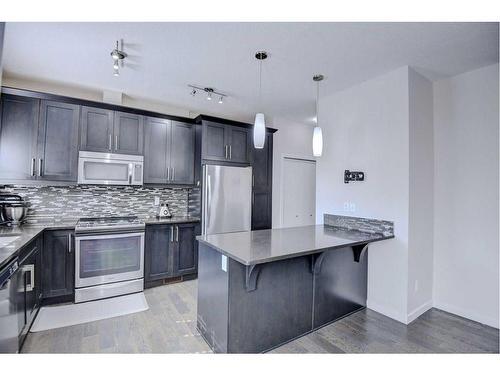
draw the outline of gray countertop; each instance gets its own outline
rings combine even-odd
[[[147,225],[156,224],[166,224],[187,223],[192,223],[199,222],[200,218],[192,216],[175,216],[177,217],[167,218],[161,218],[153,217],[145,219],[144,220]]]
[[[52,230],[61,229],[66,229],[70,230],[74,229],[78,218],[72,218],[74,219],[58,221],[54,220],[53,221],[49,220],[37,223],[29,223],[18,226],[0,226],[0,239],[16,237],[13,241],[4,246],[0,245],[0,268],[7,264],[10,260],[16,256],[19,250],[46,229]],[[199,222],[200,218],[189,216],[177,216],[179,217],[167,218],[145,218],[144,220],[147,225],[185,223]]]
[[[207,235],[203,235],[196,237],[199,241],[217,250],[223,254],[245,265],[250,265],[264,263],[311,254],[327,249],[339,248],[388,239],[395,236],[378,233],[369,233],[341,228],[321,225],[311,225],[298,227],[230,233]]]

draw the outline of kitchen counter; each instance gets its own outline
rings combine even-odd
[[[166,218],[161,218],[153,217],[145,219],[144,220],[147,225],[162,224],[170,224],[187,223],[191,223],[200,222],[200,218],[192,216],[176,216],[178,217]]]
[[[197,329],[215,352],[230,353],[256,353],[265,352],[361,309],[366,308],[368,258],[366,254],[370,243],[393,238],[392,223],[368,219],[340,217],[332,217],[333,222],[347,223],[350,227],[319,225],[198,236],[199,245],[198,270]],[[352,224],[362,224],[353,229]],[[372,229],[383,228],[381,232]]]
[[[70,230],[74,229],[78,218],[74,218],[66,220],[49,220],[41,222],[32,223],[28,223],[18,226],[0,226],[0,242],[7,238],[17,238],[5,245],[0,245],[0,268],[4,266],[17,255],[18,251],[39,235],[45,230]],[[178,216],[178,217],[159,219],[154,217],[144,219],[146,225],[163,224],[190,223],[193,222],[199,222],[200,218],[189,216]]]
[[[282,259],[286,259],[315,253],[327,249],[343,248],[347,246],[353,246],[393,238],[393,234],[373,233],[362,232],[358,230],[319,225],[312,225],[298,227],[242,232],[198,236],[197,240],[217,250],[223,254],[245,265],[251,265],[270,262]]]
[[[0,240],[7,238],[16,238],[4,246],[0,245],[0,268],[6,264],[17,255],[18,251],[45,230],[50,229],[54,230],[59,229],[74,229],[77,220],[73,219],[74,220],[60,221],[50,221],[41,223],[25,224],[18,226],[0,226]]]

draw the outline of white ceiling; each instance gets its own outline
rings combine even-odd
[[[5,32],[4,55],[4,72],[9,74],[81,86],[98,90],[117,90],[129,95],[146,98],[203,113],[209,113],[230,118],[251,121],[257,108],[258,80],[258,64],[253,55],[258,50],[267,50],[271,56],[263,64],[263,108],[268,117],[276,116],[298,121],[310,121],[314,114],[315,87],[311,77],[317,72],[327,76],[321,87],[322,95],[346,88],[404,65],[412,66],[432,80],[454,75],[497,62],[499,50],[498,23],[7,23]],[[188,83],[213,87],[229,95],[228,100],[222,105],[189,95]],[[112,61],[109,54],[117,39],[124,39],[124,51],[129,55],[119,77],[112,76]]]

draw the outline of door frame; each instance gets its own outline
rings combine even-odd
[[[284,181],[285,161],[288,159],[301,161],[314,163],[315,168],[316,170],[316,160],[309,157],[305,157],[301,155],[286,154],[282,154],[280,160],[280,197],[279,204],[280,202],[279,217],[279,226],[283,228],[284,222]],[[316,187],[316,180],[315,185]]]

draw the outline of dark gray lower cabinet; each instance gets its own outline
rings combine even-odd
[[[145,259],[145,282],[148,282],[197,273],[198,247],[195,236],[200,233],[200,228],[199,224],[193,223],[167,225],[157,224],[146,226]]]
[[[43,239],[42,264],[42,279],[43,295],[44,299],[51,299],[55,301],[73,301],[74,297],[75,264],[74,247],[74,232],[71,230],[49,230],[44,232]]]
[[[17,273],[17,286],[16,303],[18,312],[19,346],[21,347],[36,315],[39,309],[41,301],[41,280],[40,276],[41,264],[41,241],[39,237],[23,248],[20,252],[20,256],[19,269]]]
[[[198,243],[195,238],[196,235],[200,234],[199,225],[187,224],[178,224],[176,227],[176,248],[174,252],[174,273],[176,276],[193,273],[197,272],[198,256]]]
[[[173,234],[174,229],[173,225],[150,225],[146,227],[145,250],[145,282],[152,281],[168,278],[173,276],[173,250],[174,244],[173,240],[174,232]]]

